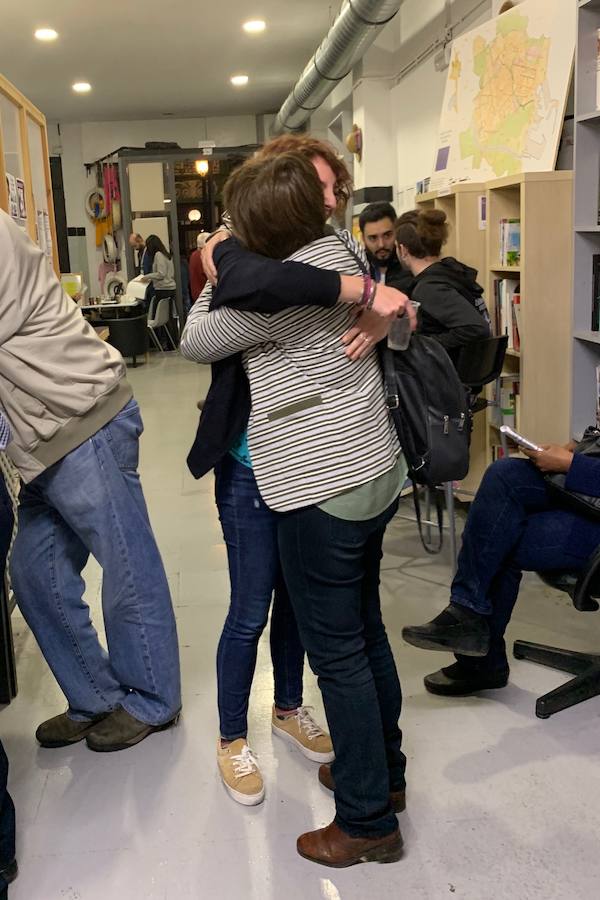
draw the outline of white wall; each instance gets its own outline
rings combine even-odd
[[[87,217],[84,208],[85,195],[95,186],[95,174],[86,175],[85,165],[123,146],[143,147],[146,141],[175,141],[183,148],[194,148],[203,139],[214,140],[218,146],[240,146],[257,142],[257,121],[255,116],[210,117],[191,119],[167,119],[135,121],[93,122],[60,125],[55,122],[48,123],[50,154],[61,156],[62,161],[66,211],[68,228],[85,227],[90,296],[99,294],[97,274],[102,255],[95,245],[95,227]]]
[[[415,68],[392,89],[390,94],[391,112],[396,149],[398,190],[413,185],[432,174],[435,149],[437,145],[439,124],[448,71],[436,71],[434,62],[435,53]],[[403,41],[415,47],[420,41],[425,45],[440,35],[439,29],[431,27],[431,22],[445,10],[443,0],[432,0],[426,5],[420,0],[407,0],[401,9]],[[491,4],[487,4],[474,16],[453,31],[456,37],[489,20],[492,14]],[[424,18],[424,7],[430,11],[429,19]],[[405,65],[411,61],[408,54],[405,58]],[[473,0],[470,5],[473,9],[477,3]]]

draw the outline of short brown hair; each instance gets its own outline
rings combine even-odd
[[[437,209],[415,209],[402,214],[395,223],[395,231],[396,243],[404,245],[409,253],[413,256],[420,259],[427,257],[440,256],[443,245],[447,242],[449,230],[445,211]]]
[[[302,153],[286,152],[276,156],[265,157],[260,155],[247,161],[229,177],[224,190],[224,201],[231,217],[234,234],[249,250],[269,257],[282,259],[324,234],[326,214],[323,202],[323,191],[314,165]]]
[[[352,193],[352,177],[345,163],[329,142],[318,139],[306,134],[282,134],[265,143],[257,154],[257,158],[270,156],[290,152],[297,152],[311,160],[318,156],[323,158],[332,170],[336,178],[335,193],[337,200],[336,214],[341,215],[344,211]]]

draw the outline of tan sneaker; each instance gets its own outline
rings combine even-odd
[[[272,720],[272,729],[275,734],[293,744],[309,759],[315,762],[323,763],[333,761],[335,757],[330,736],[316,723],[308,711],[311,707],[300,707],[295,715],[284,718],[278,718],[273,707]]]
[[[217,760],[222,781],[227,791],[236,802],[249,806],[256,805],[262,802],[265,794],[263,780],[254,755],[244,738],[237,739],[226,747],[222,749],[220,737],[217,743]]]

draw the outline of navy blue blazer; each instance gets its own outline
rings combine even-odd
[[[306,305],[333,307],[341,291],[341,282],[339,273],[291,261],[285,262],[264,257],[244,249],[233,237],[216,246],[213,258],[218,270],[218,283],[213,292],[210,308],[214,309],[225,305],[244,310],[273,313],[288,307]],[[241,354],[237,354],[212,364],[212,381],[202,411],[195,439],[187,458],[188,467],[195,478],[200,478],[214,467],[235,443],[247,426],[251,408],[249,384],[243,368]]]

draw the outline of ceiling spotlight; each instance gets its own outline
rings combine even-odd
[[[206,176],[209,171],[209,164],[207,160],[202,159],[195,161],[195,169],[197,173],[202,176]]]
[[[198,221],[203,217],[199,209],[191,209],[188,213],[188,220],[191,222],[196,222]]]
[[[40,41],[45,42],[50,42],[55,40],[58,38],[58,34],[53,28],[38,28],[34,33],[34,37]]]
[[[91,91],[91,85],[87,82],[77,82],[72,85],[72,89],[74,92],[83,94]]]
[[[242,27],[247,33],[252,34],[256,34],[260,33],[264,31],[266,27],[265,21],[261,20],[251,20],[244,23]]]
[[[231,77],[230,82],[235,86],[243,86],[247,85],[249,79],[247,75],[238,75]]]

